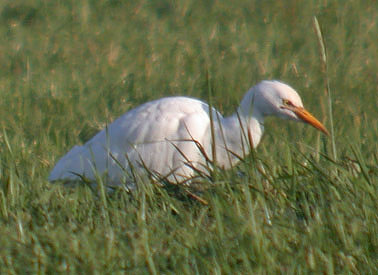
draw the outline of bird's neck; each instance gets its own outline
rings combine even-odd
[[[242,128],[243,135],[247,137],[250,147],[254,148],[258,146],[264,130],[264,114],[261,112],[259,104],[255,104],[255,90],[252,88],[246,93],[241,102],[237,110],[233,115],[228,118],[231,121],[233,121],[232,124],[236,124],[235,128],[236,127]]]
[[[239,108],[237,112],[230,116],[222,119],[219,125],[214,125],[216,136],[217,159],[218,165],[228,168],[238,162],[242,158],[249,154],[252,149],[256,147],[259,143],[264,130],[263,121],[263,117],[261,116],[255,111],[250,114],[248,112],[244,112]]]

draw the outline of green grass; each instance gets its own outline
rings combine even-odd
[[[153,273],[270,274],[342,273],[378,274],[378,81],[377,7],[375,1],[119,1],[114,0],[90,1],[4,1],[0,2],[0,127],[0,272],[12,274],[25,273]],[[102,196],[86,187],[68,188],[47,182],[47,177],[55,162],[74,145],[84,142],[105,125],[124,112],[148,100],[170,95],[184,95],[208,99],[208,75],[211,83],[213,104],[225,114],[233,112],[246,89],[263,79],[280,79],[290,84],[300,92],[306,107],[330,127],[330,118],[326,79],[331,87],[335,146],[337,155],[335,160],[331,141],[310,127],[271,119],[266,122],[266,133],[255,154],[230,171],[219,171],[214,182],[204,180],[204,191],[199,195],[210,203],[206,206],[175,191],[140,182],[141,188],[131,194],[122,190]],[[319,20],[327,50],[327,72],[324,71],[318,37],[314,29],[314,15]]]

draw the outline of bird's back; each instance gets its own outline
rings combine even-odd
[[[194,162],[199,161],[202,156],[193,140],[204,144],[209,126],[208,105],[202,101],[185,97],[169,97],[146,103],[124,114],[82,146],[75,146],[63,157],[59,161],[51,172],[49,179],[51,181],[63,179],[73,180],[78,178],[78,174],[94,180],[96,171],[100,176],[107,172],[109,181],[113,183],[120,183],[126,175],[125,171],[130,171],[130,164],[139,170],[145,168],[162,176],[167,175],[177,168],[176,175],[189,176],[194,172],[188,166],[183,164],[188,158]]]

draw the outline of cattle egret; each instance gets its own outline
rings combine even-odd
[[[236,112],[228,117],[224,117],[218,112],[207,104],[199,100],[186,97],[168,97],[146,103],[124,114],[97,134],[90,140],[82,146],[74,146],[66,155],[61,158],[53,169],[49,177],[49,181],[63,180],[68,181],[76,181],[84,178],[95,181],[98,175],[105,177],[107,183],[111,185],[134,182],[132,175],[145,173],[176,182],[180,182],[191,178],[199,172],[208,172],[209,162],[214,161],[219,166],[226,169],[234,165],[243,157],[247,155],[252,147],[256,147],[259,143],[264,130],[264,117],[273,116],[307,123],[328,135],[327,128],[304,108],[300,97],[294,89],[280,81],[262,81],[247,92]]]

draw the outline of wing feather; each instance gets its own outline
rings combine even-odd
[[[198,100],[184,97],[165,98],[144,104],[124,114],[82,146],[75,146],[64,156],[58,162],[52,171],[49,178],[50,181],[65,179],[75,180],[79,178],[76,174],[83,175],[87,178],[95,179],[95,171],[101,175],[107,173],[109,182],[116,183],[124,182],[125,175],[124,170],[129,170],[129,161],[140,170],[144,164],[149,169],[163,176],[168,174],[173,170],[178,170],[184,176],[189,176],[193,171],[183,163],[189,158],[192,162],[200,162],[201,155],[195,142],[189,140],[192,138],[201,143],[205,142],[209,124],[208,105]],[[185,154],[185,159],[182,154]]]

